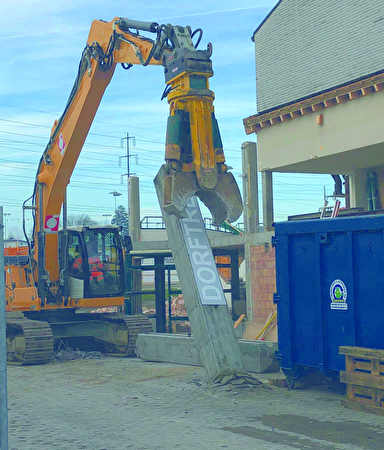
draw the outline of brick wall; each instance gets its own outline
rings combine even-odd
[[[275,311],[276,307],[273,303],[273,294],[276,290],[275,250],[270,243],[265,245],[252,246],[250,249],[251,255],[251,281],[252,285],[253,313],[254,321],[266,321],[270,313]]]
[[[384,70],[384,47],[382,37],[384,33],[384,0],[282,0],[270,16],[254,34],[256,61],[257,95],[257,105],[259,113],[344,84],[362,77]]]

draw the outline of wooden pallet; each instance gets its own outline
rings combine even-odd
[[[346,359],[346,371],[340,372],[340,381],[347,384],[347,399],[342,401],[343,406],[361,411],[384,415],[384,350],[373,349],[358,347],[350,347],[344,346],[339,348],[339,353],[345,355]]]

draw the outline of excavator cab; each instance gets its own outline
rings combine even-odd
[[[69,294],[72,299],[89,298],[114,297],[124,295],[124,256],[122,240],[116,227],[77,227],[79,228],[67,230],[68,237],[67,254],[67,263],[69,282]]]

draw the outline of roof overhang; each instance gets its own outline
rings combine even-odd
[[[258,133],[260,130],[310,114],[332,107],[384,90],[384,72],[383,72],[370,77],[326,92],[292,104],[268,112],[264,114],[257,114],[243,119],[246,134]]]

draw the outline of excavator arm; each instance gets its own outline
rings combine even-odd
[[[216,225],[226,220],[233,221],[239,217],[242,211],[241,197],[235,179],[226,166],[220,135],[213,107],[214,94],[209,89],[208,79],[213,75],[210,57],[213,49],[209,43],[207,50],[196,50],[203,31],[199,29],[194,32],[188,27],[166,25],[115,18],[110,22],[94,21],[79,66],[77,77],[63,114],[54,124],[49,142],[39,163],[34,193],[32,197],[35,219],[34,236],[30,248],[31,257],[38,256],[38,274],[39,298],[44,297],[44,288],[49,285],[49,290],[59,296],[60,274],[58,259],[58,244],[57,225],[67,186],[104,92],[112,77],[117,63],[121,63],[126,69],[134,65],[163,65],[167,87],[162,96],[167,97],[170,107],[167,131],[164,173],[164,197],[162,206],[167,213],[183,218],[187,203],[193,195],[197,195],[211,211]],[[154,34],[154,40],[140,35],[140,31]],[[199,33],[196,46],[191,40]]]

